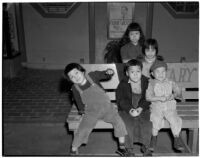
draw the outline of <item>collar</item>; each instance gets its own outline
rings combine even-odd
[[[133,82],[129,79],[128,78],[128,83],[140,84],[141,82],[141,80],[138,82],[137,83]]]
[[[149,63],[153,63],[156,59],[156,57],[152,58],[154,59],[149,59],[145,57],[147,56],[144,57],[146,62]]]

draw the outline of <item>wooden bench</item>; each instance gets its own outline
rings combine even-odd
[[[188,141],[189,142],[186,142],[185,146],[188,152],[192,155],[196,155],[197,153],[198,136],[199,120],[198,115],[199,117],[198,110],[198,63],[172,63],[168,64],[169,69],[168,73],[168,77],[174,80],[175,81],[182,87],[183,95],[184,100],[182,102],[178,102],[177,109],[179,115],[183,120],[183,129],[187,129],[189,130],[189,134],[187,135]],[[86,69],[87,73],[91,71],[100,70],[104,70],[108,68],[112,68],[115,72],[115,74],[112,79],[106,82],[102,82],[102,84],[104,88],[109,96],[112,102],[115,103],[116,101],[115,94],[115,90],[117,87],[119,83],[119,77],[118,72],[122,71],[118,71],[115,64],[82,64],[82,66]],[[78,114],[77,108],[74,104],[68,116],[66,121],[68,124],[69,131],[73,131],[73,132],[78,128],[80,121],[80,117]],[[98,122],[95,127],[95,129],[113,129],[112,125],[103,121],[98,121]],[[169,125],[167,121],[165,121],[165,127],[163,128],[169,128]]]

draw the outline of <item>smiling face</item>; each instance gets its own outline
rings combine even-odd
[[[140,66],[136,65],[137,66],[130,66],[126,72],[126,74],[129,78],[131,81],[136,83],[140,81],[141,79],[142,74],[142,70],[141,70]]]
[[[130,41],[135,45],[137,45],[140,38],[140,32],[138,31],[130,31],[129,34]]]
[[[84,74],[85,73],[81,71],[76,68],[72,69],[70,72],[69,70],[68,76],[71,81],[75,84],[83,85],[85,83],[86,79]]]
[[[166,78],[166,68],[164,67],[160,67],[156,68],[153,72],[153,76],[156,77],[154,78],[160,81],[164,81]]]
[[[145,51],[145,55],[147,59],[152,59],[156,57],[156,49],[154,47],[150,46],[148,47],[150,48],[146,48]]]

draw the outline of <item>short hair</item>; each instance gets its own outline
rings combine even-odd
[[[69,64],[65,67],[64,74],[65,77],[69,82],[70,80],[68,76],[68,74],[71,70],[75,69],[78,69],[79,71],[84,72],[86,71],[80,64],[76,63],[71,63]]]
[[[148,49],[151,45],[156,51],[156,56],[158,53],[158,43],[156,39],[150,39],[152,38],[148,39],[145,41],[143,46],[142,47],[142,52],[145,56],[145,49]]]
[[[141,71],[143,67],[142,62],[139,62],[141,61],[134,59],[132,59],[128,61],[125,65],[125,69],[124,70],[125,72],[128,71],[129,67],[134,66],[139,66],[141,69]]]

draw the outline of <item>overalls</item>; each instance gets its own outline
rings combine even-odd
[[[179,135],[182,125],[182,120],[178,115],[176,109],[176,101],[174,100],[169,100],[171,101],[161,102],[153,102],[151,106],[151,120],[153,124],[153,129],[159,131],[162,127],[163,129],[164,122],[164,118],[169,122],[173,135]],[[155,96],[169,96],[171,93],[172,95],[172,85],[170,81],[167,80],[163,83],[156,83],[154,89]]]
[[[115,137],[123,137],[128,134],[127,133],[125,125],[114,106],[110,101],[109,97],[106,95],[105,91],[96,84],[92,80],[89,75],[86,75],[86,79],[88,80],[91,85],[90,87],[85,90],[81,90],[79,86],[75,85],[76,89],[79,91],[82,101],[85,105],[85,113],[79,126],[76,132],[75,133],[74,139],[72,145],[74,147],[78,147],[82,144],[86,144],[88,142],[88,138],[90,134],[95,126],[98,120],[100,120],[100,119],[104,121],[112,124],[114,129],[114,133]]]

